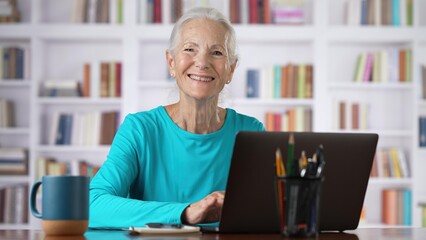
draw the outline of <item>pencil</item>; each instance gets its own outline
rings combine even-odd
[[[294,138],[294,134],[292,133],[290,133],[288,144],[287,161],[287,168],[288,176],[293,176],[294,174],[294,163],[293,165],[294,159],[294,145],[295,141]]]
[[[282,177],[286,175],[286,172],[283,160],[282,155],[280,148],[277,148],[276,153],[276,160],[277,172],[277,176]]]

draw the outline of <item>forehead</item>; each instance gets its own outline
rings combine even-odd
[[[213,44],[225,45],[226,28],[221,24],[212,20],[206,19],[195,19],[197,20],[192,20],[188,22],[182,27],[181,33],[182,39],[181,43],[193,42],[196,43],[201,42],[205,42]]]

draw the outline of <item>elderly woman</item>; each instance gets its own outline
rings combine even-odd
[[[196,8],[183,15],[175,25],[170,38],[170,45],[166,53],[167,64],[172,77],[176,79],[179,90],[179,101],[167,106],[160,106],[151,110],[128,115],[117,132],[106,160],[90,184],[90,227],[118,227],[141,226],[148,222],[177,223],[193,224],[214,222],[219,220],[225,194],[225,190],[236,133],[240,131],[264,131],[264,125],[254,118],[240,114],[231,109],[225,109],[218,106],[218,98],[225,85],[231,83],[237,62],[235,33],[228,20],[217,10],[209,8]]]

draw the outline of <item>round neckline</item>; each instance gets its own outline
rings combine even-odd
[[[229,120],[229,112],[230,114],[229,108],[225,108],[226,112],[225,118],[222,127],[218,130],[214,132],[205,134],[199,134],[190,132],[185,130],[181,128],[172,120],[164,106],[160,106],[160,110],[165,119],[174,130],[183,135],[192,138],[207,138],[214,137],[220,134],[226,130],[223,130],[227,127]]]

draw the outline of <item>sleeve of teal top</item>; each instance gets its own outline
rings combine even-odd
[[[115,137],[106,161],[90,183],[90,206],[89,227],[119,227],[142,226],[148,222],[181,223],[181,215],[184,210],[190,203],[161,202],[145,201],[128,198],[131,185],[138,175],[138,156],[137,151],[143,151],[143,146],[139,146],[136,142],[143,142],[137,132],[142,130],[136,126],[135,120],[128,116],[120,127]]]

